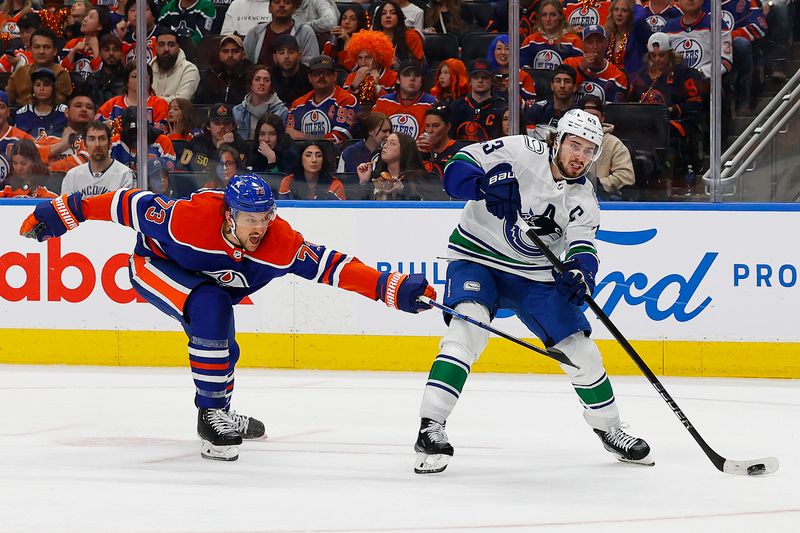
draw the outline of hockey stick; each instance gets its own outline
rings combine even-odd
[[[544,350],[533,345],[523,340],[496,329],[491,326],[466,315],[462,314],[451,308],[439,303],[432,299],[426,296],[419,296],[418,301],[435,307],[452,316],[495,334],[540,354],[555,360],[563,364],[579,369],[564,353],[559,350],[552,348]]]
[[[587,293],[585,300],[597,317],[615,338],[679,419],[717,469],[724,473],[742,475],[751,475],[770,474],[778,471],[779,461],[774,457],[767,457],[759,459],[743,461],[736,461],[724,458],[714,451],[704,440],[675,401],[632,346],[592,297]],[[541,251],[559,273],[564,273],[564,265],[559,259],[544,243],[531,226],[526,227],[520,226],[526,234]]]

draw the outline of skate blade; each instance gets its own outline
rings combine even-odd
[[[201,444],[201,456],[206,459],[225,461],[234,461],[238,459],[239,454],[238,445],[224,446],[215,446],[210,442],[202,439]]]
[[[655,464],[654,460],[652,459],[650,454],[643,458],[638,460],[633,459],[625,458],[617,454],[614,454],[617,459],[621,462],[646,466],[654,466]]]
[[[450,455],[440,454],[429,455],[421,452],[417,452],[414,470],[415,473],[420,474],[438,473],[444,471],[449,463]]]

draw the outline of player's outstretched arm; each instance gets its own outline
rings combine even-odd
[[[387,306],[414,314],[432,307],[416,300],[421,296],[426,296],[432,299],[436,299],[436,292],[421,273],[408,275],[397,272],[381,272],[363,263],[359,259],[331,249],[304,241],[301,235],[293,230],[289,229],[296,240],[293,244],[296,251],[291,270],[293,274],[314,281],[358,293],[368,298],[385,302]]]
[[[43,202],[37,205],[34,211],[24,220],[20,230],[20,236],[36,239],[40,242],[52,238],[60,237],[69,230],[76,228],[78,224],[86,220],[83,209],[81,193],[76,193],[69,196],[60,196],[48,202]]]

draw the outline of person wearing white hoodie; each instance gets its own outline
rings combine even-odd
[[[167,27],[159,27],[156,31],[156,57],[152,64],[153,75],[152,86],[154,93],[169,102],[176,98],[183,98],[191,101],[199,84],[200,78],[198,69],[194,64],[187,60],[185,54],[178,44],[175,32]]]
[[[243,102],[233,108],[232,113],[239,135],[243,139],[254,139],[255,128],[260,118],[269,113],[277,115],[285,122],[288,114],[288,109],[284,102],[280,100],[272,88],[271,75],[267,67],[263,65],[257,65],[251,70],[250,83],[250,91],[244,98]]]
[[[269,11],[269,0],[233,0],[230,4],[226,12],[220,34],[225,35],[235,33],[243,37],[253,28],[260,23],[267,23],[271,21],[271,15]]]

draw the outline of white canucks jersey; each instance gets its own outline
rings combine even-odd
[[[111,160],[114,162],[105,171],[93,173],[90,168],[90,164],[86,163],[70,169],[64,177],[62,184],[61,193],[68,195],[79,191],[85,197],[95,196],[122,188],[129,188],[133,186],[133,174],[130,168],[116,160]]]
[[[522,205],[522,218],[525,223],[537,227],[537,233],[555,254],[559,256],[566,251],[566,259],[580,253],[588,253],[596,257],[595,238],[599,223],[599,207],[592,184],[585,179],[556,181],[551,172],[548,145],[524,135],[505,137],[466,147],[452,158],[476,165],[485,172],[502,163],[510,163],[518,181]],[[470,200],[466,204],[459,223],[449,239],[448,259],[468,260],[537,281],[552,282],[551,265],[547,259],[518,226],[496,217],[487,211],[484,200]]]

